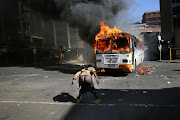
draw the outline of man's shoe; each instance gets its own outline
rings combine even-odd
[[[79,98],[81,99],[77,99],[77,103],[80,103],[82,99],[82,97]]]
[[[102,101],[100,99],[96,99],[95,103],[98,104]]]

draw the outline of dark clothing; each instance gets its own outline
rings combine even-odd
[[[87,75],[81,75],[79,78],[79,86],[81,87],[80,92],[80,94],[87,93],[85,92],[89,92],[93,93],[95,90],[94,85],[91,79],[91,76]]]
[[[82,95],[83,94],[87,92],[91,92],[95,97],[95,99],[98,99],[98,96],[97,96],[95,91],[94,84],[91,79],[91,76],[87,75],[81,75],[79,78],[79,85],[81,88],[79,92],[79,97],[78,95],[77,99],[81,99],[80,98]]]
[[[80,94],[85,94],[83,93],[89,92],[93,93],[95,90],[94,85],[91,85],[94,83],[88,84],[90,83],[85,83],[82,87],[81,85]]]
[[[74,75],[72,84],[74,84],[74,82],[79,76],[79,87],[81,87],[80,91],[79,92],[79,96],[77,98],[77,102],[78,104],[81,100],[83,94],[87,92],[91,92],[94,96],[96,100],[96,103],[99,103],[100,101],[97,95],[96,94],[94,86],[94,75],[95,75],[97,83],[99,83],[98,80],[97,76],[95,72],[95,68],[93,67],[87,67],[89,68],[85,68],[78,72]]]

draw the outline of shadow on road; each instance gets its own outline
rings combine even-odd
[[[61,72],[70,74],[74,74],[84,68],[88,66],[86,65],[81,65],[67,64],[61,64],[63,65],[53,66],[41,66],[40,68],[47,70],[51,70],[52,71],[56,70]]]
[[[82,119],[87,120],[179,120],[180,118],[180,114],[179,116],[180,110],[180,88],[166,88],[168,89],[153,90],[149,89],[147,90],[129,89],[131,90],[113,89],[105,89],[97,90],[98,95],[100,96],[101,102],[102,103],[95,105],[93,95],[89,93],[84,94],[82,99],[82,103],[74,105],[67,115],[66,115],[64,119],[67,120],[78,120]]]
[[[69,102],[76,103],[76,99],[68,93],[61,93],[61,94],[54,97],[53,98],[54,102]]]
[[[87,65],[81,65],[67,64],[62,64],[64,65],[54,66],[45,66],[41,67],[42,69],[49,70],[57,70],[64,73],[74,74],[84,68],[86,68],[89,66]],[[110,70],[107,72],[98,72],[97,75],[100,76],[115,76],[113,77],[122,76],[126,76],[129,74],[118,70]]]

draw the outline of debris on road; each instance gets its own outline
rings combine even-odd
[[[146,92],[148,91],[143,91],[144,94],[148,93]]]
[[[138,77],[140,76],[136,74],[135,76]]]
[[[50,114],[54,115],[55,113],[54,112],[50,112]]]
[[[150,71],[150,66],[146,66],[138,67],[139,66],[136,67],[137,73],[135,74],[144,75],[149,75],[153,73],[151,72]]]
[[[43,76],[44,78],[48,78],[48,76]]]
[[[172,77],[163,76],[165,75],[161,75],[159,76],[156,77],[167,79],[170,79]]]
[[[118,101],[123,101],[123,99],[118,99]]]
[[[168,81],[167,84],[171,85],[170,84],[172,83]]]
[[[151,67],[154,69],[155,69],[155,67]]]
[[[123,92],[128,92],[128,90],[120,90]]]
[[[100,93],[100,95],[105,95],[105,93]]]

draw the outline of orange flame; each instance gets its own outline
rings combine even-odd
[[[113,51],[115,52],[124,51],[122,50],[130,51],[130,49],[128,45],[130,44],[130,35],[131,37],[130,33],[123,33],[123,31],[122,30],[118,30],[116,26],[112,29],[108,27],[110,26],[105,25],[104,22],[101,22],[100,25],[101,30],[100,31],[95,37],[95,42],[93,46],[94,46],[94,50],[99,52],[105,52],[111,49],[111,47],[113,47]],[[122,42],[123,41],[125,42]]]

